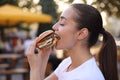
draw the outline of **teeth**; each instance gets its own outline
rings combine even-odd
[[[61,37],[57,35],[57,34],[54,35],[56,39],[57,37],[58,41],[60,38]]]
[[[60,37],[58,36],[55,36],[59,41]]]

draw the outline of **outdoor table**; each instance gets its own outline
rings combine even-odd
[[[12,74],[22,74],[22,75],[24,79],[25,80],[27,80],[25,78],[28,78],[28,74],[28,70],[24,68],[16,68],[16,66],[18,59],[22,59],[23,58],[23,54],[11,53],[10,54],[6,53],[2,53],[1,55],[0,53],[0,60],[5,59],[7,59],[9,61],[8,65],[9,63],[9,67],[8,68],[2,67],[7,65],[4,63],[1,64],[1,68],[5,69],[1,71],[0,70],[0,75],[5,75],[6,76],[6,80],[11,80],[12,78]],[[26,77],[26,76],[27,76],[27,77]]]
[[[0,60],[5,59],[6,59],[10,62],[9,65],[10,63],[10,68],[14,68],[18,59],[23,57],[22,56],[21,54],[11,53],[10,54],[6,53],[2,53],[1,55],[0,53]]]
[[[20,54],[13,53],[7,54],[9,53],[5,54],[7,53],[4,53],[0,54],[0,59],[17,59],[22,57],[22,55]]]

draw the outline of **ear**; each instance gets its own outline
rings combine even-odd
[[[78,40],[80,40],[84,39],[88,37],[89,32],[87,28],[83,28],[79,31],[78,32],[78,38],[77,36]]]

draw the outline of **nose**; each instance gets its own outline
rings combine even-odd
[[[58,25],[57,24],[59,23],[55,23],[52,28],[55,32],[56,31],[58,30]]]

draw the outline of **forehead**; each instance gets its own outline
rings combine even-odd
[[[62,13],[60,17],[62,19],[64,19],[70,21],[75,21],[73,20],[76,14],[74,8],[70,6],[71,7],[66,8]]]

